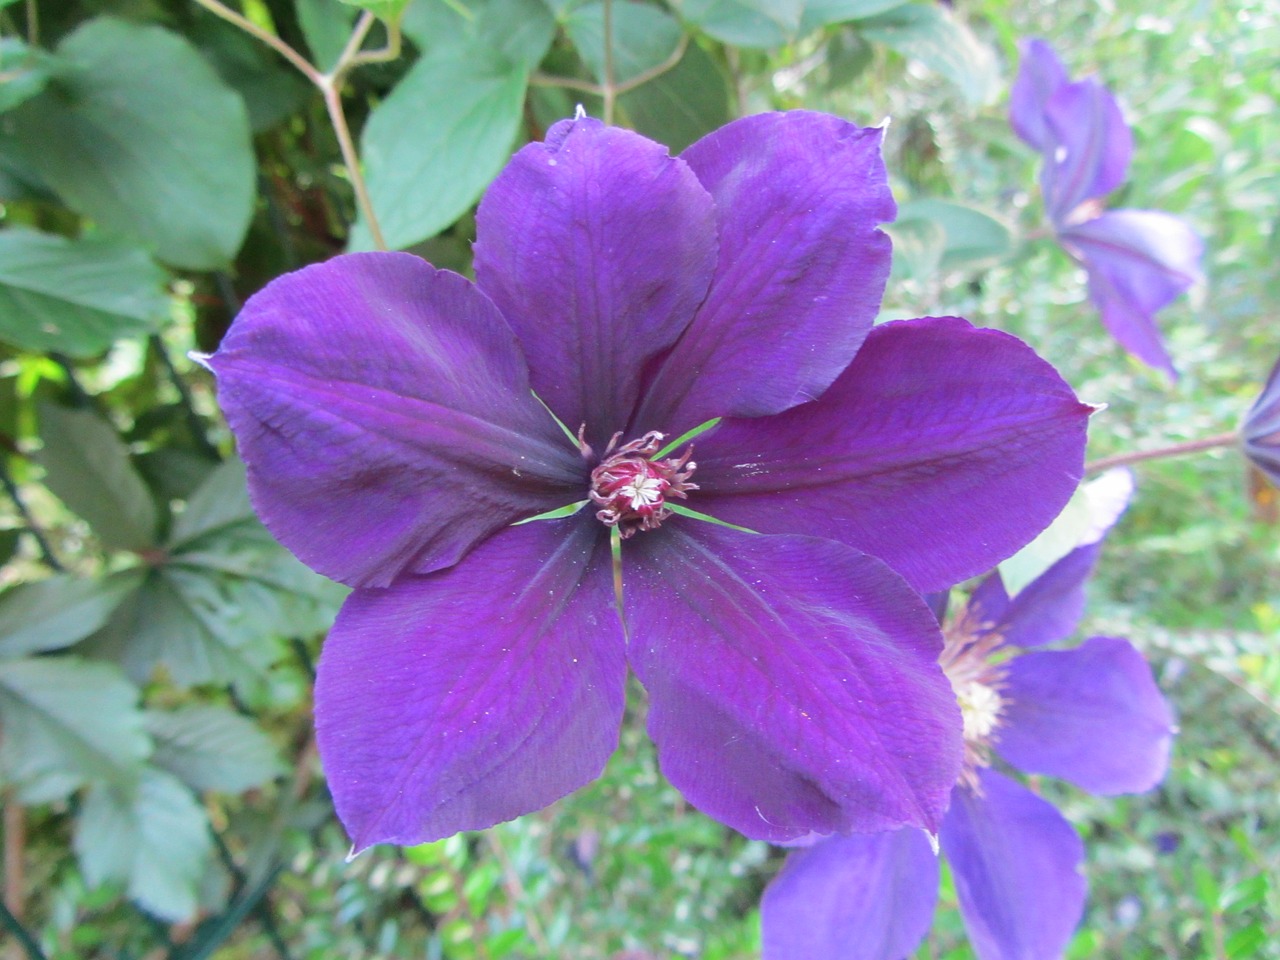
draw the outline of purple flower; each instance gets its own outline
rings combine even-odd
[[[1280,359],[1272,369],[1263,390],[1246,415],[1241,431],[1244,453],[1251,463],[1264,474],[1273,486],[1280,487]]]
[[[1043,155],[1041,185],[1047,214],[1064,249],[1086,269],[1090,297],[1099,310],[1104,324],[1126,350],[1147,364],[1176,375],[1154,319],[1156,313],[1201,279],[1202,241],[1182,219],[1163,212],[1125,209],[1103,212],[1100,199],[1123,184],[1133,150],[1133,137],[1112,94],[1093,76],[1072,83],[1059,59],[1045,40],[1023,40],[1021,65],[1011,93],[1010,120],[1017,135]]]
[[[417,843],[535,811],[597,776],[617,742],[628,662],[649,692],[648,723],[664,774],[700,809],[750,836],[771,839],[914,824],[935,830],[960,765],[960,717],[937,659],[942,636],[918,593],[978,573],[1026,542],[1059,511],[1081,473],[1086,408],[1050,367],[1014,338],[947,317],[872,326],[889,268],[890,244],[876,226],[895,214],[880,154],[880,134],[823,114],[758,115],[730,124],[673,158],[657,143],[584,117],[562,123],[515,155],[479,205],[474,284],[403,253],[347,255],[278,279],[250,300],[210,363],[248,471],[253,503],[272,532],[314,569],[354,587],[324,647],[316,689],[317,739],[338,812],[359,849],[377,842]]]
[[[1086,890],[1081,839],[1053,806],[1016,781],[990,768],[993,752],[1024,772],[1061,777],[1090,792],[1106,795],[1147,790],[1164,777],[1174,725],[1172,715],[1142,655],[1126,640],[1097,636],[1070,650],[1037,650],[1073,632],[1084,606],[1084,585],[1100,548],[1095,542],[1072,551],[1010,600],[998,573],[983,581],[964,610],[948,622],[942,663],[955,690],[964,717],[965,763],[940,831],[941,848],[950,862],[963,921],[980,960],[1052,960],[1061,956],[1082,914]],[[897,960],[913,951],[929,929],[937,897],[938,862],[924,833],[910,829],[829,839],[793,853],[764,896],[764,960]]]

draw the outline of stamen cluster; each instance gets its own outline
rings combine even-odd
[[[687,498],[687,491],[699,489],[688,481],[698,466],[691,460],[692,448],[687,448],[679,458],[650,459],[660,449],[665,438],[661,432],[651,431],[619,447],[620,432],[611,438],[601,463],[592,471],[590,498],[599,508],[596,517],[608,526],[616,526],[624,540],[639,531],[655,530],[673,512],[666,502],[669,497]]]
[[[1007,669],[1004,661],[992,662],[992,658],[1003,642],[1001,634],[978,621],[966,610],[956,619],[948,622],[944,628],[945,647],[939,662],[951,684],[961,710],[963,724],[964,758],[959,782],[974,791],[978,791],[978,771],[989,765],[991,745],[996,741],[1007,699],[1003,694]]]

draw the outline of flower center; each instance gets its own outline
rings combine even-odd
[[[989,765],[991,744],[996,741],[1006,700],[1002,693],[1007,670],[1005,662],[991,662],[992,657],[1000,647],[1002,640],[999,634],[984,628],[963,610],[959,616],[944,626],[945,647],[939,662],[951,684],[962,714],[964,747],[964,760],[959,782],[972,790],[978,789],[978,770]]]
[[[679,458],[651,459],[661,449],[664,434],[652,430],[638,439],[619,446],[620,433],[612,438],[601,462],[591,473],[590,499],[600,508],[596,515],[601,522],[618,528],[622,538],[628,538],[638,531],[655,529],[673,512],[666,501],[671,497],[686,498],[688,491],[697,489],[697,485],[688,481],[697,467],[690,459],[692,448],[687,449]]]

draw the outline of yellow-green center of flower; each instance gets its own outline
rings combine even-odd
[[[964,747],[964,760],[959,782],[976,790],[978,770],[989,765],[991,745],[997,740],[1003,711],[1007,701],[1003,693],[1006,669],[1003,661],[991,662],[1002,642],[1001,636],[986,625],[976,622],[967,610],[962,610],[957,617],[948,620],[943,628],[945,648],[939,662],[951,684],[962,714]]]

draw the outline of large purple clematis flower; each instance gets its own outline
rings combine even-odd
[[[649,692],[648,724],[664,773],[697,807],[748,835],[773,840],[912,824],[936,831],[962,756],[959,712],[936,659],[943,641],[919,594],[981,571],[1031,538],[1063,505],[1081,473],[1087,406],[1019,340],[948,317],[873,326],[891,255],[878,225],[895,214],[880,154],[880,134],[820,113],[756,115],[728,125],[675,157],[644,137],[579,116],[516,154],[479,205],[474,284],[403,253],[346,255],[278,279],[249,301],[209,364],[248,470],[253,503],[272,532],[314,569],[354,587],[323,649],[316,689],[317,739],[338,812],[359,849],[377,842],[415,843],[489,825],[542,807],[597,776],[617,742],[628,662]]]
[[[1155,314],[1202,278],[1200,263],[1203,246],[1197,234],[1180,218],[1160,211],[1124,209],[1102,212],[1100,199],[1120,186],[1126,176],[1133,149],[1133,137],[1111,92],[1094,76],[1073,82],[1049,44],[1041,39],[1023,40],[1021,65],[1011,93],[1010,120],[1017,135],[1043,155],[1041,184],[1046,210],[1061,245],[1087,270],[1089,296],[1100,311],[1104,325],[1127,351],[1149,365],[1176,374],[1155,322]]]
[[[1090,792],[1107,795],[1148,790],[1164,776],[1174,724],[1171,711],[1141,654],[1127,640],[1096,636],[1069,650],[1038,650],[1073,633],[1084,607],[1084,585],[1100,548],[1097,542],[1075,549],[1010,600],[998,573],[983,581],[965,608],[948,621],[942,661],[963,710],[966,760],[940,833],[941,848],[950,862],[964,925],[980,960],[1053,960],[1062,956],[1082,913],[1086,890],[1081,839],[1053,806],[1011,778],[991,769],[992,751],[1025,772],[1061,777]],[[937,897],[938,862],[924,833],[909,829],[878,834],[829,838],[791,854],[763,901],[764,960],[898,960],[914,951],[929,929]]]

